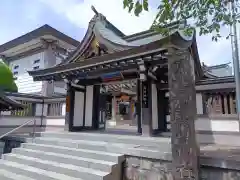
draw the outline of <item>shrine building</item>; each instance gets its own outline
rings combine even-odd
[[[169,75],[174,76],[175,72],[169,72],[169,58],[172,54],[169,51],[169,45],[174,50],[180,51],[184,49],[187,53],[189,57],[185,59],[190,65],[191,72],[195,82],[196,96],[196,111],[199,116],[207,111],[217,111],[216,96],[222,101],[220,109],[221,113],[231,114],[235,110],[234,105],[235,92],[234,91],[235,85],[233,76],[225,77],[218,77],[212,74],[203,67],[200,62],[196,40],[196,35],[187,36],[178,29],[179,23],[169,24],[170,29],[177,29],[172,31],[168,37],[161,35],[153,30],[149,30],[130,35],[126,35],[109,22],[104,15],[98,12],[93,8],[95,14],[89,23],[87,31],[84,37],[78,46],[62,63],[46,69],[40,69],[28,72],[35,81],[42,81],[55,82],[64,80],[67,85],[66,108],[66,118],[65,127],[71,131],[94,130],[106,128],[106,121],[115,124],[127,121],[130,126],[135,127],[135,132],[141,134],[145,132],[152,135],[162,132],[166,132],[170,130],[169,105]],[[116,114],[122,114],[120,119]],[[110,113],[110,119],[106,113]],[[224,96],[225,91],[228,95]]]

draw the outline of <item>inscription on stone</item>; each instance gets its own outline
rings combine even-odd
[[[168,68],[169,76],[168,74],[169,90],[169,97],[171,113],[170,113],[172,136],[172,147],[173,165],[172,174],[174,180],[199,180],[198,169],[198,152],[199,150],[196,142],[194,121],[196,117],[196,98],[195,85],[194,78],[192,72],[192,68],[190,60],[190,55],[188,51],[181,51],[173,48],[169,48]]]

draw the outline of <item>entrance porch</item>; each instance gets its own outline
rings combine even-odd
[[[146,45],[118,52],[88,59],[88,60],[75,63],[71,63],[47,69],[31,72],[35,80],[40,80],[57,81],[64,80],[67,85],[66,112],[66,128],[70,131],[95,130],[106,128],[106,101],[111,98],[106,90],[106,84],[116,83],[116,81],[120,82],[136,80],[136,123],[137,129],[136,133],[141,134],[154,135],[158,133],[167,131],[168,102],[167,91],[166,87],[168,80],[168,76],[167,49],[160,46],[159,42],[157,41]]]

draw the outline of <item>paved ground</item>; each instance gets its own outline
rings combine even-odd
[[[240,161],[240,146],[231,146],[219,145],[213,144],[215,145],[207,145],[201,146],[201,155],[209,157],[212,157],[219,158],[227,160]]]

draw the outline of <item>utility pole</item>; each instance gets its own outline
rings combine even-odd
[[[238,117],[239,119],[240,111],[240,81],[239,64],[239,54],[238,45],[237,32],[236,15],[236,9],[235,11],[236,4],[235,0],[234,0],[230,2],[231,4],[230,9],[232,16],[233,20],[234,20],[233,24],[232,24],[230,29],[231,33],[231,42],[232,48],[233,64],[235,80],[236,90],[236,99],[237,111]]]

